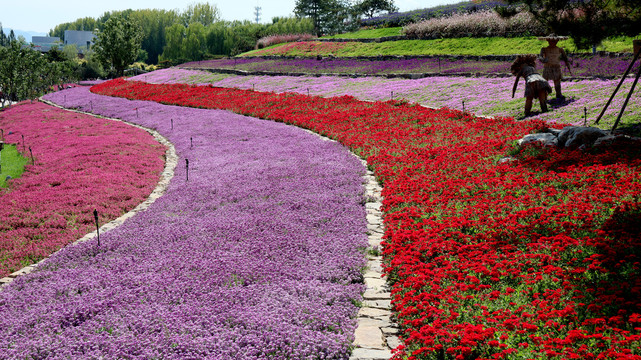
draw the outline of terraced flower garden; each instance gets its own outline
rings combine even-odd
[[[93,240],[63,249],[31,274],[21,277],[0,291],[0,358],[188,358],[259,359],[346,358],[354,335],[355,315],[363,290],[361,270],[365,262],[366,226],[362,192],[363,165],[342,146],[282,124],[235,115],[228,112],[180,107],[95,95],[86,88],[76,88],[48,95],[47,99],[59,104],[129,121],[160,131],[175,145],[180,163],[166,193],[146,210],[101,236],[101,247]],[[72,137],[74,128],[60,127]],[[136,135],[128,134],[127,140],[135,143]],[[87,136],[85,142],[95,142],[96,138]],[[10,111],[25,111],[21,105]]]
[[[502,116],[523,119],[523,82],[519,84],[517,96],[513,99],[510,94],[515,78],[453,77],[444,77],[438,76],[412,80],[408,79],[393,79],[366,77],[360,78],[350,78],[330,76],[312,77],[288,76],[238,76],[172,68],[134,77],[133,79],[153,83],[181,83],[205,85],[209,84],[219,87],[260,90],[281,93],[289,92],[327,97],[350,95],[366,101],[385,101],[395,99],[437,108],[445,107],[462,110],[481,116]],[[549,122],[558,122],[583,125],[587,114],[588,125],[593,124],[619,80],[582,80],[563,82],[563,93],[566,97],[565,102],[550,98],[549,105],[552,111],[534,116]],[[600,123],[604,128],[610,128],[614,122],[634,79],[629,78],[624,83]],[[633,95],[621,121],[623,126],[637,124],[641,115],[641,94],[637,90]],[[539,111],[538,104],[532,110]]]
[[[533,147],[518,150],[513,147],[514,139],[547,126],[541,120],[516,121],[504,118],[482,119],[454,110],[432,110],[398,101],[366,103],[350,97],[324,98],[176,84],[157,85],[118,80],[93,87],[95,93],[205,108],[222,108],[249,115],[295,124],[336,139],[366,159],[384,185],[387,271],[393,284],[394,302],[406,345],[400,349],[399,358],[405,354],[415,358],[452,357],[577,357],[582,358],[615,357],[638,358],[641,338],[640,292],[639,213],[639,148],[627,146],[592,152]],[[515,162],[497,162],[508,154],[517,158]]]
[[[94,240],[62,249],[30,275],[21,277],[0,291],[0,346],[9,358],[102,358],[348,359],[363,289],[362,276],[367,242],[362,184],[363,165],[342,146],[366,160],[383,186],[385,235],[383,254],[402,340],[394,360],[526,358],[641,359],[641,171],[641,151],[636,143],[626,139],[613,146],[586,150],[516,145],[516,140],[529,133],[576,124],[593,120],[618,80],[582,80],[563,83],[566,101],[551,101],[551,112],[523,119],[523,97],[511,99],[512,78],[430,77],[416,80],[363,77],[237,76],[174,68],[133,77],[54,93],[46,98],[66,107],[122,119],[157,130],[175,144],[180,163],[165,195],[120,227],[101,235],[101,247]],[[187,65],[259,69],[311,69],[316,61],[237,59]],[[385,62],[366,64],[333,59],[315,71],[383,73],[392,66]],[[636,125],[641,115],[637,90],[623,119],[624,126]],[[620,94],[602,121],[601,127],[610,127],[623,100]],[[339,142],[329,142],[285,124],[305,128]],[[418,71],[433,69],[434,64],[427,61],[414,67]],[[71,139],[85,130],[63,128]],[[27,104],[2,113],[16,115]],[[619,93],[627,93],[631,78]],[[23,179],[32,177],[29,165]]]
[[[291,59],[265,58],[238,58],[200,61],[181,64],[178,68],[205,70],[239,70],[251,72],[291,73],[310,75],[325,74],[350,75],[354,74],[361,75],[414,74],[420,75],[429,74],[451,74],[468,73],[478,76],[499,75],[511,77],[509,69],[512,61],[484,60],[448,56],[442,57],[395,59],[388,60],[327,58],[319,60],[310,58]],[[625,72],[631,60],[630,56],[613,58],[602,56],[594,57],[576,57],[570,59],[573,77],[618,77]],[[632,68],[633,73],[638,69],[638,65]],[[539,63],[537,68],[542,69],[543,65]],[[566,77],[570,76],[566,71]]]

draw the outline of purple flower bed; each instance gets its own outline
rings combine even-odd
[[[428,73],[454,74],[459,73],[503,74],[509,75],[510,61],[459,59],[445,57],[435,58],[419,58],[384,60],[334,59],[317,60],[313,58],[305,59],[279,59],[245,58],[210,60],[186,63],[179,66],[183,68],[218,69],[232,69],[248,71],[260,71],[284,73],[331,74],[362,74],[369,75],[399,73],[415,74]],[[571,57],[572,72],[574,76],[591,77],[606,77],[619,76],[623,74],[631,61],[630,57],[613,57],[598,56],[580,57]],[[565,76],[570,76],[566,68],[563,68]],[[537,68],[542,69],[543,65],[539,62]],[[638,62],[632,71],[639,68]]]
[[[365,211],[362,205],[362,164],[342,146],[286,125],[218,111],[177,107],[94,95],[86,88],[76,88],[48,95],[50,101],[111,117],[116,117],[156,129],[174,143],[180,160],[167,192],[149,208],[116,229],[101,235],[101,248],[95,240],[63,249],[34,273],[18,279],[0,292],[0,358],[90,358],[171,359],[200,358],[233,359],[347,359],[353,337],[357,307],[364,287],[360,272],[365,263],[366,230]],[[189,180],[186,176],[185,158],[189,160]]]
[[[497,61],[481,61],[465,59],[434,58],[419,58],[392,60],[325,59],[321,60],[311,59],[274,59],[252,58],[209,60],[185,63],[178,67],[183,68],[218,69],[233,69],[249,71],[261,71],[286,73],[290,72],[314,74],[364,74],[368,75],[398,73],[458,73],[462,72],[509,73],[509,63]]]
[[[133,78],[135,80],[162,83],[210,84],[214,86],[249,89],[253,88],[260,91],[291,92],[322,96],[335,96],[350,95],[366,101],[380,101],[389,100],[392,96],[396,99],[403,99],[431,107],[461,109],[465,106],[465,110],[484,116],[503,116],[523,118],[524,104],[523,92],[524,86],[522,79],[519,83],[516,98],[511,98],[511,90],[514,83],[514,77],[505,78],[441,77],[437,76],[413,80],[405,79],[391,79],[367,77],[359,78],[344,78],[331,76],[311,77],[271,76],[239,76],[220,74],[214,74],[204,71],[186,70],[173,68],[153,72]],[[535,115],[546,121],[578,124],[582,125],[584,121],[584,111],[587,111],[589,124],[594,121],[620,80],[582,80],[562,82],[563,94],[567,97],[564,102],[553,100],[554,92],[548,99],[551,112]],[[628,78],[619,91],[617,96],[608,109],[599,125],[608,128],[613,124],[634,79]],[[641,113],[641,91],[637,87],[622,118],[622,124],[638,123]],[[534,104],[533,111],[539,111],[538,104]]]

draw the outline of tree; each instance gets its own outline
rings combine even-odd
[[[192,23],[196,22],[200,23],[205,26],[209,26],[217,21],[219,21],[220,17],[219,11],[216,5],[212,5],[208,3],[198,3],[189,5],[187,9],[186,8],[182,15],[183,21],[184,26],[188,26]]]
[[[354,16],[354,10],[349,4],[347,0],[296,0],[296,5],[294,9],[295,15],[301,17],[308,17],[312,19],[316,35],[318,36],[340,32],[346,30],[351,24],[355,24],[355,21],[352,21]]]
[[[585,49],[598,44],[605,38],[616,35],[637,36],[641,30],[641,0],[584,0],[580,1],[562,0],[507,0],[508,4],[515,5],[524,4],[525,10],[533,14],[535,18],[547,27],[548,31],[561,35],[570,35],[579,49]],[[509,11],[502,10],[498,13],[509,14]]]
[[[359,14],[363,14],[365,17],[370,18],[374,17],[378,13],[387,11],[389,13],[398,11],[398,8],[394,4],[394,0],[364,0],[356,5],[356,9]]]
[[[7,38],[3,30],[2,25],[0,22],[0,47],[6,46],[7,44]]]
[[[142,32],[136,21],[117,15],[109,18],[104,25],[103,30],[98,33],[95,41],[94,50],[101,61],[105,66],[113,69],[118,76],[122,76],[126,67],[135,61],[142,41]]]

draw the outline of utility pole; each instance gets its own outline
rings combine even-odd
[[[260,18],[262,7],[258,6],[256,6],[255,9],[255,17],[256,23],[258,23],[260,22]]]

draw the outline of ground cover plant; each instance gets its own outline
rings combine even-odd
[[[314,36],[310,34],[286,34],[288,35],[280,34],[272,35],[263,37],[257,40],[256,47],[258,49],[277,44],[297,41],[306,40],[310,40],[314,38]]]
[[[368,101],[384,101],[392,99],[407,101],[429,107],[458,109],[485,116],[503,116],[523,119],[524,101],[522,84],[520,84],[515,98],[510,97],[514,78],[429,77],[421,79],[343,78],[332,76],[310,77],[280,76],[237,76],[179,69],[174,68],[154,72],[132,78],[141,81],[156,83],[175,83],[210,84],[215,86],[278,92],[293,92],[327,97],[349,95]],[[582,80],[563,82],[563,93],[566,97],[565,101],[549,100],[550,113],[536,114],[536,117],[549,122],[559,122],[583,125],[587,114],[588,123],[592,125],[620,80]],[[599,124],[604,129],[611,129],[633,81],[630,77],[624,83]],[[641,93],[638,89],[634,92],[622,117],[621,124],[627,126],[638,124],[641,116]],[[535,105],[534,111],[540,111]]]
[[[19,278],[0,291],[0,358],[57,358],[272,359],[346,359],[354,334],[356,311],[363,289],[361,269],[365,264],[366,225],[362,183],[365,166],[342,146],[290,126],[218,111],[177,107],[96,95],[81,87],[48,95],[46,99],[75,108],[120,118],[158,130],[174,144],[180,160],[166,193],[146,210],[127,220],[123,225],[100,236],[100,248],[95,239],[60,251],[31,274]]]
[[[547,42],[536,39],[538,37],[523,37],[506,38],[498,37],[485,37],[477,38],[469,37],[422,40],[408,40],[390,41],[375,43],[348,42],[332,43],[316,41],[299,42],[276,45],[262,49],[247,52],[239,56],[265,56],[269,55],[314,57],[318,55],[325,56],[330,55],[344,57],[373,56],[388,55],[392,56],[439,55],[491,55],[538,54],[541,48],[547,46]],[[632,52],[632,39],[622,38],[607,39],[596,49],[600,51],[619,52]],[[559,46],[571,52],[589,52],[586,50],[578,51],[570,39],[559,42]]]
[[[298,125],[336,139],[366,159],[384,186],[386,270],[392,282],[393,303],[406,345],[400,347],[397,358],[423,359],[444,358],[458,359],[515,357],[530,358],[641,358],[641,278],[640,227],[641,155],[638,146],[631,144],[592,151],[536,147],[514,148],[514,140],[549,126],[540,120],[515,121],[508,118],[478,118],[464,112],[446,109],[434,110],[400,101],[367,103],[348,96],[328,98],[176,84],[148,84],[120,79],[93,86],[92,91],[101,94],[205,108],[218,108]],[[498,161],[510,154],[511,161]]]
[[[6,188],[10,179],[14,179],[20,177],[24,171],[24,167],[28,160],[19,153],[15,145],[6,144],[1,152],[0,184],[0,188]]]
[[[470,73],[479,76],[500,74],[507,76],[512,76],[509,70],[511,61],[483,60],[468,58],[444,57],[431,57],[429,58],[416,58],[380,60],[373,59],[311,58],[296,59],[286,58],[279,59],[269,58],[241,58],[210,60],[184,63],[177,67],[181,68],[210,70],[219,69],[232,69],[236,70],[307,74],[342,74],[349,75],[353,74],[370,75],[395,74],[445,74]],[[618,57],[598,56],[572,56],[569,60],[572,71],[572,76],[581,77],[617,77],[622,75],[627,68],[632,58],[627,56]],[[544,64],[537,62],[537,68],[542,69]],[[631,70],[634,74],[638,67],[638,63]],[[570,76],[566,71],[565,76]]]
[[[5,141],[16,145],[18,150],[29,159],[21,177],[10,181],[8,188],[0,190],[0,278],[36,262],[95,229],[92,211],[97,208],[102,224],[118,217],[132,209],[145,199],[155,187],[164,166],[164,147],[145,131],[123,123],[65,111],[45,104],[36,102],[18,105],[0,112],[0,128],[4,129]]]
[[[371,18],[360,20],[361,25],[365,26],[384,27],[403,26],[412,23],[427,19],[448,16],[459,13],[466,13],[473,12],[484,9],[492,9],[497,6],[504,6],[505,4],[499,1],[487,1],[481,2],[465,1],[459,3],[443,5],[422,9],[404,12],[390,13]]]

